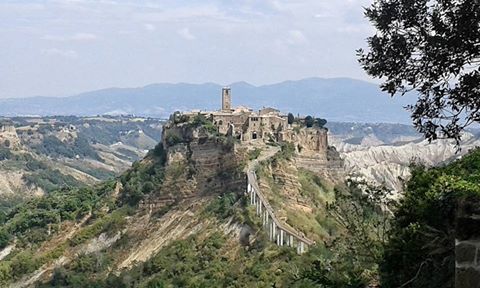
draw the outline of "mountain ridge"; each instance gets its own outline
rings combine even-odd
[[[333,121],[409,123],[408,112],[401,108],[413,102],[413,97],[396,97],[392,99],[375,84],[361,80],[346,78],[324,78],[312,77],[298,80],[290,80],[277,83],[256,86],[246,82],[234,82],[229,85],[232,89],[234,107],[238,105],[259,109],[265,107],[275,107],[286,113],[291,112],[295,114],[313,115]],[[0,99],[0,115],[8,116],[29,115],[39,116],[68,115],[87,116],[109,114],[115,115],[122,114],[132,114],[141,116],[167,118],[173,111],[194,109],[209,110],[217,110],[220,106],[220,92],[222,85],[211,83],[194,84],[188,83],[156,83],[134,88],[121,88],[115,87],[86,92],[66,97],[58,97],[38,96],[27,98],[16,98]]]

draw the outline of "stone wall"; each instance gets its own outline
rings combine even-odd
[[[212,114],[213,119],[215,124],[218,128],[221,135],[226,135],[230,127],[230,123],[234,125],[234,135],[241,135],[243,134],[250,113],[244,113],[234,113],[236,114],[228,113],[218,113]]]
[[[293,130],[287,130],[280,133],[280,141],[285,142],[290,142],[296,145],[297,152],[305,156],[313,156],[327,160],[328,144],[328,130],[321,128],[311,127],[313,128],[302,128],[297,131]]]
[[[455,252],[456,265],[455,282],[455,288],[480,288],[480,196],[472,196],[461,200],[460,199],[457,209],[456,229]]]
[[[278,131],[285,129],[287,125],[287,119],[284,117],[273,115],[253,115],[249,117],[247,126],[242,139],[245,141],[248,141],[256,139],[268,139],[271,134],[274,138]]]

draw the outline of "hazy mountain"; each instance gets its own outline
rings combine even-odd
[[[409,122],[408,113],[402,108],[410,102],[406,97],[393,99],[379,90],[378,85],[363,81],[345,78],[324,79],[318,78],[309,78],[296,81],[288,81],[270,85],[254,86],[244,82],[239,82],[231,84],[234,105],[242,105],[257,109],[266,106],[277,107],[283,111],[304,114],[310,114],[336,121],[371,122],[397,122],[404,123]],[[51,97],[37,97],[17,99],[0,99],[0,115],[10,116],[23,115],[81,115],[116,114],[132,114],[144,116],[166,117],[175,110],[201,109],[218,109],[220,105],[221,85],[211,83],[199,84],[177,83],[179,84],[154,84],[139,88],[111,88],[84,93],[74,96],[61,98]]]

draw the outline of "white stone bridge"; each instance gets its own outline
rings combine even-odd
[[[247,172],[247,185],[246,194],[250,201],[250,205],[254,205],[256,208],[256,214],[261,217],[263,226],[266,231],[270,241],[274,242],[279,246],[287,246],[296,248],[299,255],[307,251],[308,247],[315,245],[315,242],[305,237],[301,234],[279,221],[275,214],[273,209],[266,198],[262,193],[259,187],[256,175],[253,170],[249,169]]]

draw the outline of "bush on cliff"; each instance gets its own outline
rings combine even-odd
[[[145,161],[135,162],[132,166],[132,168],[123,174],[120,179],[124,188],[122,195],[122,202],[131,205],[136,205],[148,194],[152,193],[162,185],[165,174],[165,165],[167,158],[166,152],[162,143],[160,143],[151,151],[150,151]]]

